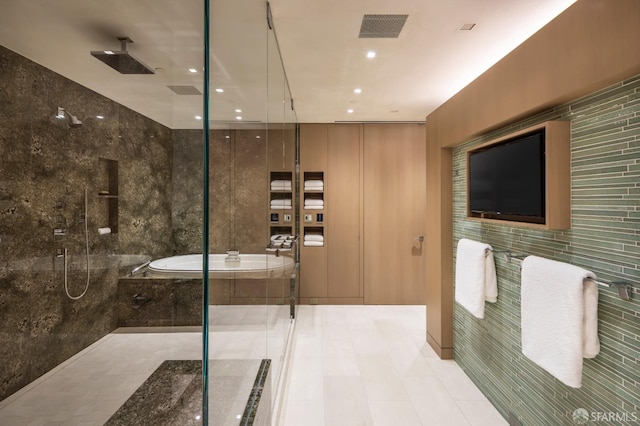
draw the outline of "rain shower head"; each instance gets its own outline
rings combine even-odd
[[[118,37],[121,43],[121,51],[106,50],[96,51],[90,51],[91,55],[95,57],[122,74],[155,74],[154,70],[149,67],[136,58],[127,51],[127,43],[134,43],[129,37]]]
[[[69,119],[69,126],[73,128],[77,128],[82,126],[83,123],[78,118],[67,111],[66,112],[64,108],[58,106],[57,118],[65,118],[66,115]]]

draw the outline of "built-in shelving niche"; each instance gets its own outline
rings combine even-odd
[[[270,195],[269,199],[270,203],[270,235],[280,234],[285,235],[293,235],[294,229],[295,206],[293,172],[289,171],[270,171]],[[275,182],[289,182],[289,186],[274,185]],[[284,202],[288,200],[288,206],[278,205],[274,206],[274,203],[280,203]]]
[[[103,228],[106,227],[110,228],[112,234],[118,232],[118,189],[119,185],[118,180],[118,161],[105,158],[99,158],[99,167],[98,171],[99,187],[97,196],[102,201],[101,210],[102,214],[99,217],[99,227]]]

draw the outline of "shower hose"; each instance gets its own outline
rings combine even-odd
[[[73,300],[77,300],[83,297],[86,293],[89,287],[90,278],[89,259],[88,227],[88,219],[87,196],[87,190],[85,187],[84,194],[84,218],[85,236],[86,258],[86,270],[87,274],[85,287],[83,291],[80,295],[76,296],[72,296],[69,292],[68,286],[67,261],[67,248],[64,249],[64,286],[65,292],[68,297]]]

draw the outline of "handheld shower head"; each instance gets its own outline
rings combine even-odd
[[[65,111],[69,119],[69,126],[73,128],[77,128],[82,126],[83,123],[78,118],[67,111],[66,112],[64,108],[58,106],[57,118],[64,118],[65,116]]]

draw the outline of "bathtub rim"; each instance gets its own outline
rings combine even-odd
[[[268,253],[240,253],[240,262],[224,262],[225,254],[209,254],[209,278],[230,279],[240,279],[245,278],[252,279],[288,277],[293,272],[295,264],[294,259],[288,256],[278,256]],[[183,255],[169,256],[151,261],[147,269],[147,278],[188,278],[192,279],[202,278],[202,254],[187,254]],[[264,261],[268,267],[255,267],[243,269],[243,260],[248,260],[252,258]],[[193,260],[187,263],[193,267],[187,268],[166,267],[160,263],[170,261],[174,262],[180,260],[185,261]],[[212,269],[221,262],[229,267],[226,269]],[[199,268],[194,267],[197,264]]]

